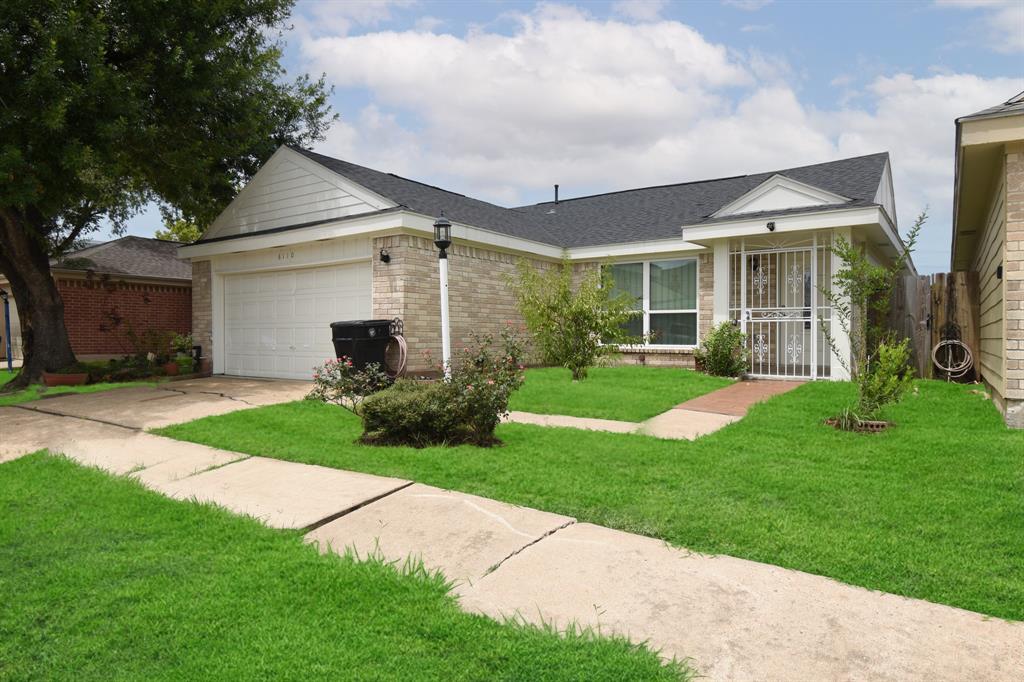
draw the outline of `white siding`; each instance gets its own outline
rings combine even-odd
[[[221,237],[319,221],[376,211],[395,205],[288,148],[281,148],[268,161],[217,219],[204,236],[208,238]]]

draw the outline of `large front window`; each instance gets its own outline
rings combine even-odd
[[[632,336],[650,335],[649,345],[694,346],[697,342],[697,259],[682,259],[612,264],[612,274],[615,284],[616,293],[624,292],[634,297],[636,309],[642,312],[628,323],[627,330]]]

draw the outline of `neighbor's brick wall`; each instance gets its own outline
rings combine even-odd
[[[138,333],[148,330],[186,332],[191,329],[192,307],[191,287],[187,286],[127,281],[114,278],[57,278],[57,286],[64,303],[65,320],[72,347],[76,355],[119,355],[129,353],[133,350],[125,335],[129,328]]]
[[[1007,423],[1018,428],[1024,428],[1024,141],[1007,146],[1006,165],[1006,236],[1004,252],[1004,290],[1006,349],[1006,384],[1005,407]]]
[[[441,359],[439,280],[437,251],[431,240],[411,235],[392,235],[374,239],[374,253],[385,247],[392,258],[388,265],[375,258],[373,262],[373,313],[375,318],[402,317],[408,349],[408,368],[413,371],[427,370]],[[521,326],[523,321],[506,280],[507,276],[514,274],[519,256],[460,244],[449,248],[449,301],[453,355],[471,343],[471,332],[497,335],[508,321]],[[551,262],[535,259],[534,266],[545,267]],[[424,358],[424,352],[430,352],[432,362]]]
[[[192,265],[193,273],[192,305],[191,309],[193,342],[202,347],[202,356],[209,359],[213,358],[212,331],[212,278],[210,261],[193,261]]]

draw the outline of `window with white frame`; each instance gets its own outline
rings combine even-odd
[[[634,336],[650,336],[649,345],[660,346],[693,346],[697,344],[697,260],[693,258],[612,264],[611,271],[617,293],[624,292],[636,298],[636,307],[641,313],[627,323],[627,332]]]

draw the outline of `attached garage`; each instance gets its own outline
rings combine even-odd
[[[302,379],[310,378],[313,367],[333,356],[329,325],[333,321],[367,318],[371,316],[371,266],[368,261],[321,267],[302,268],[265,273],[228,275],[224,279],[225,339],[225,373],[230,375]]]

